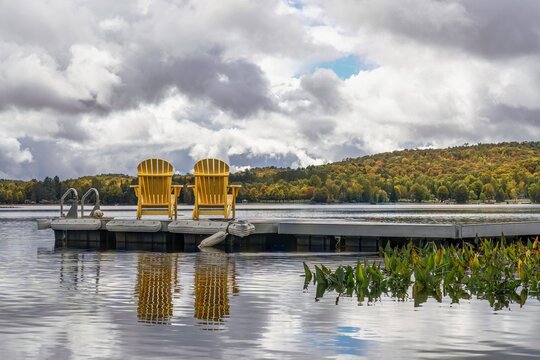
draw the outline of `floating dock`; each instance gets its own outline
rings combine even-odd
[[[201,220],[181,219],[177,220],[153,219],[133,219],[104,217],[100,207],[99,192],[94,188],[90,188],[81,199],[79,212],[78,192],[70,187],[60,199],[60,217],[51,219],[38,219],[38,229],[54,229],[55,247],[128,250],[167,251],[195,251],[204,239],[214,245],[229,251],[365,251],[372,252],[389,242],[392,244],[412,240],[420,243],[433,240],[447,242],[452,242],[475,238],[514,237],[522,238],[540,235],[540,221],[501,222],[493,223],[446,223],[438,224],[389,222],[370,222],[351,219],[327,219],[257,218],[237,220],[211,219]],[[95,198],[95,203],[89,214],[85,215],[85,202],[92,194]],[[72,204],[68,212],[64,214],[64,201],[68,195],[73,195]],[[405,207],[393,207],[400,210]],[[385,210],[393,208],[385,206]]]
[[[237,235],[232,234],[219,246],[232,251],[375,251],[389,241],[393,243],[412,240],[421,242],[430,240],[450,242],[476,238],[497,237],[532,237],[540,234],[540,221],[509,222],[472,224],[466,223],[435,224],[407,223],[363,222],[351,220],[317,219],[248,219],[235,221],[215,220],[175,220],[147,219],[142,220],[106,218],[58,218],[37,222],[40,228],[53,228],[55,235],[55,243],[56,247],[131,250],[166,251],[195,251],[202,240],[219,231],[225,231],[236,225]],[[243,233],[242,229],[247,224],[251,225],[250,231]]]

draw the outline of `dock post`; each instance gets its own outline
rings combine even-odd
[[[306,235],[298,235],[297,237],[296,235],[297,243],[297,251],[309,251],[310,245],[310,237]]]
[[[359,251],[360,249],[360,238],[358,237],[346,237],[348,238],[344,239],[345,246],[345,250],[348,251]]]
[[[125,250],[126,248],[126,233],[124,232],[117,232],[116,235],[116,249],[119,250]]]

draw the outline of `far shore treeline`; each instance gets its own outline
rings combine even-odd
[[[274,201],[279,202],[288,201],[328,203],[345,202],[379,203],[405,201],[416,202],[499,202],[526,199],[540,204],[540,142],[467,145],[444,149],[406,150],[348,159],[334,163],[295,169],[270,167],[252,169],[230,175],[230,182],[242,185],[239,195],[239,201],[260,202]],[[136,204],[136,198],[130,185],[137,182],[136,177],[118,174],[105,174],[65,180],[48,177],[41,181],[0,180],[0,204],[56,203],[68,187],[77,188],[80,197],[90,187],[98,188],[103,204]],[[173,183],[188,185],[193,182],[193,175],[174,175]],[[191,190],[184,186],[179,202],[193,203],[193,196]]]

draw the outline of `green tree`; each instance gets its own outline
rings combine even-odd
[[[313,201],[317,203],[324,203],[328,202],[329,195],[328,190],[324,187],[316,189],[313,197],[312,200]]]
[[[495,189],[491,183],[488,183],[483,186],[482,192],[485,196],[486,199],[490,201],[493,200],[494,200],[496,192],[495,193]]]
[[[442,185],[438,187],[437,192],[437,197],[441,202],[447,200],[449,197],[449,191],[447,187],[443,185]]]
[[[502,187],[498,187],[496,191],[495,198],[496,202],[501,202],[505,201],[506,197],[504,189]]]
[[[317,188],[321,186],[322,185],[322,181],[320,177],[316,175],[312,175],[310,178],[309,182],[310,184],[311,185]]]
[[[455,186],[454,191],[454,197],[456,202],[459,203],[465,203],[468,201],[469,197],[469,191],[466,184],[462,181],[461,181]]]
[[[389,201],[391,202],[397,202],[399,200],[398,193],[396,190],[396,188],[392,183],[391,188],[391,193],[390,191]]]
[[[471,183],[469,187],[471,191],[473,191],[475,195],[474,198],[477,199],[478,199],[482,191],[483,185],[483,184],[480,180],[476,180]]]
[[[540,203],[540,183],[534,183],[528,186],[528,193],[530,198],[532,202],[536,203]]]
[[[421,185],[416,183],[414,184],[413,184],[410,190],[411,195],[413,200],[417,202],[422,202],[422,201],[427,199],[428,197],[429,190],[423,185]]]
[[[377,202],[388,202],[389,200],[389,198],[387,192],[384,190],[382,189],[378,191],[377,198]]]

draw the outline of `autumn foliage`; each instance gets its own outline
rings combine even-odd
[[[271,167],[251,169],[231,175],[231,182],[242,185],[238,199],[252,202],[269,201],[358,202],[372,203],[405,201],[418,202],[432,201],[436,202],[445,201],[461,203],[472,202],[498,202],[527,199],[540,204],[540,142],[513,143],[508,143],[453,147],[445,149],[405,150],[347,159],[335,163],[296,169]],[[27,181],[0,180],[0,203],[55,202],[68,187],[74,187],[81,193],[91,187],[97,187],[105,204],[135,204],[135,197],[128,185],[136,183],[136,178],[124,175],[108,174],[61,181],[58,177]],[[174,177],[173,181],[178,184],[193,183],[193,177],[188,174]],[[193,196],[186,186],[180,197],[181,202],[192,203]]]
[[[256,169],[234,174],[232,180],[244,184],[239,197],[250,201],[281,200],[308,200],[320,202],[363,202],[412,201],[416,202],[429,201],[454,201],[460,203],[473,201],[490,202],[529,198],[535,202],[540,202],[540,142],[484,144],[472,146],[463,146],[444,149],[409,150],[397,151],[362,157],[324,165],[297,169],[286,169],[272,168]]]

